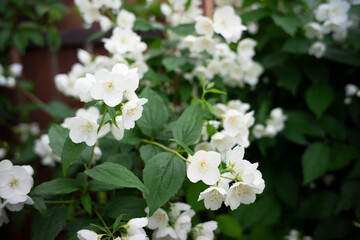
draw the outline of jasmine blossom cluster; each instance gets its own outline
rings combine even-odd
[[[23,66],[19,63],[13,63],[7,68],[3,68],[5,67],[0,64],[0,86],[11,88],[14,88],[16,85],[16,78],[20,77],[22,74]]]
[[[10,211],[19,211],[23,208],[25,204],[30,205],[34,204],[33,200],[27,195],[30,191],[33,185],[33,180],[32,176],[34,172],[31,166],[27,165],[21,166],[14,166],[10,160],[6,159],[1,161],[0,162],[0,226],[9,222],[9,220],[5,211],[5,207]]]
[[[285,116],[282,109],[280,108],[276,108],[272,110],[271,110],[269,118],[265,121],[265,125],[263,124],[256,124],[253,129],[252,132],[255,138],[271,137],[275,137],[279,132],[283,130],[285,126],[285,122],[287,118],[286,114]]]
[[[219,153],[212,151],[205,151],[201,150],[197,152],[189,158],[190,163],[187,170],[187,175],[190,181],[195,182],[200,180],[211,186],[199,194],[198,201],[203,200],[206,208],[208,209],[215,210],[219,209],[223,202],[233,210],[239,207],[240,203],[249,204],[254,202],[256,198],[256,194],[261,194],[265,187],[265,183],[259,170],[257,171],[258,163],[252,164],[248,161],[244,159],[244,148],[238,146],[233,149],[227,151],[225,158],[226,168],[222,169],[218,169],[222,158]]]
[[[310,46],[309,50],[309,54],[314,56],[317,58],[321,58],[325,53],[327,48],[325,43],[321,41],[327,34],[332,34],[332,39],[337,42],[343,42],[347,37],[349,28],[356,26],[356,21],[352,20],[349,14],[349,11],[351,7],[351,3],[346,0],[329,0],[324,3],[319,4],[314,11],[314,16],[316,21],[309,22],[304,25],[305,36],[309,39],[316,39],[316,41]]]
[[[137,69],[130,69],[124,64],[118,64],[114,65],[111,71],[104,69],[97,71],[95,75],[87,74],[85,78],[81,78],[76,81],[75,86],[79,93],[80,99],[85,102],[96,100],[103,101],[108,107],[115,107],[121,104],[121,115],[119,112],[111,125],[108,123],[103,126],[97,123],[101,116],[99,110],[95,107],[91,107],[86,110],[82,109],[78,110],[75,117],[65,119],[63,126],[70,129],[69,136],[74,143],[79,143],[84,142],[89,146],[95,145],[97,139],[105,135],[111,130],[112,134],[117,140],[121,140],[124,134],[124,130],[134,128],[135,122],[142,116],[143,106],[148,100],[144,98],[138,98],[135,92],[139,84],[139,78],[137,74]]]
[[[117,240],[147,240],[149,239],[146,234],[146,233],[143,228],[148,224],[148,219],[146,218],[136,218],[129,220],[126,225],[121,226],[121,229],[124,230],[120,236],[112,238],[112,239]],[[99,240],[106,234],[97,234],[96,232],[85,229],[84,229],[77,231],[77,236],[79,240]]]
[[[209,240],[214,239],[214,232],[217,228],[217,223],[214,221],[207,222],[205,223],[201,223],[192,228],[191,220],[195,213],[188,204],[180,202],[175,203],[170,203],[170,208],[168,212],[161,208],[157,209],[154,214],[150,217],[148,217],[148,223],[147,227],[153,231],[151,239],[156,240],[164,239],[173,240],[184,240],[188,239],[188,235],[192,234],[193,239],[198,239]],[[148,213],[148,207],[144,210]]]
[[[344,103],[346,104],[350,104],[352,102],[352,98],[355,96],[360,97],[360,92],[359,87],[354,84],[347,84],[345,87],[345,98]]]

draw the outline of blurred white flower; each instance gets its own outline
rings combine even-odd
[[[318,41],[316,42],[315,42],[310,46],[309,51],[309,55],[312,55],[316,57],[317,58],[322,58],[326,51],[326,47],[325,43]]]
[[[136,18],[134,14],[123,9],[122,9],[117,16],[116,21],[117,25],[121,28],[126,29],[132,29],[133,26]]]

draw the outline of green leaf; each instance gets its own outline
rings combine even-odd
[[[217,221],[219,230],[226,236],[238,239],[242,238],[242,229],[237,219],[230,215],[227,215],[224,214],[216,216],[215,220]]]
[[[326,84],[327,85],[323,84],[324,85],[313,85],[311,86],[306,90],[305,97],[306,102],[311,111],[315,113],[315,115],[319,118],[327,108],[329,108],[334,98],[334,94],[333,90],[330,85]]]
[[[296,214],[299,218],[306,219],[322,219],[330,217],[333,213],[337,199],[337,195],[331,192],[318,192],[311,194],[307,199],[303,200],[302,201],[298,210]]]
[[[92,203],[90,195],[88,193],[86,194],[81,196],[81,202],[84,207],[84,208],[90,215],[92,212]]]
[[[67,172],[69,167],[78,159],[87,146],[86,143],[83,142],[78,144],[74,143],[70,138],[71,137],[67,137],[64,143],[63,152],[62,150],[61,159],[61,163],[63,171],[64,176],[65,176]]]
[[[77,191],[81,189],[81,184],[76,179],[64,178],[58,178],[51,180],[52,181],[45,182],[37,186],[32,192],[32,194],[37,195],[51,195],[66,194],[71,193]]]
[[[112,121],[115,125],[115,126],[119,128],[119,127],[116,121],[116,112],[115,108],[111,107],[109,107],[108,110],[108,112],[112,120]]]
[[[204,201],[198,201],[198,200],[200,193],[204,191],[208,186],[201,181],[197,182],[198,183],[193,183],[188,180],[189,181],[185,181],[184,186],[186,182],[188,186],[188,187],[186,190],[186,203],[188,203],[195,212],[199,212],[200,211],[205,210],[205,208]]]
[[[218,94],[225,94],[226,96],[227,93],[223,91],[216,89],[212,88],[214,89],[210,89],[206,91],[208,92]]]
[[[353,66],[360,66],[360,57],[358,53],[357,52],[350,49],[348,50],[337,49],[331,48],[327,48],[324,58],[329,59],[336,62]]]
[[[349,210],[353,208],[359,203],[360,195],[360,182],[358,181],[349,181],[344,183],[341,187],[341,193],[340,198],[336,205],[335,214],[337,214],[344,210]]]
[[[59,156],[61,156],[63,149],[64,144],[66,139],[69,135],[69,130],[64,128],[57,124],[51,124],[48,135],[49,137],[50,142],[49,144],[53,152],[54,153]]]
[[[299,27],[301,23],[297,17],[295,16],[283,16],[274,15],[272,18],[275,24],[280,27],[287,33],[291,36],[294,36],[298,27]]]
[[[144,195],[150,211],[151,216],[155,211],[169,200],[173,195],[177,193],[181,186],[185,178],[186,172],[186,167],[184,161],[174,154],[166,152],[164,152],[156,155],[149,160],[148,161],[144,169],[143,174],[144,182],[148,189],[149,189],[149,193]]]
[[[327,116],[323,116],[321,120],[322,125],[329,136],[335,139],[342,141],[344,141],[346,137],[346,129],[342,123],[332,116],[326,115]]]
[[[312,43],[310,40],[294,38],[288,38],[282,48],[282,51],[289,53],[300,54],[308,54],[308,51]]]
[[[17,31],[13,36],[12,42],[15,48],[17,48],[21,53],[25,53],[25,49],[26,49],[28,43],[28,39],[25,33],[21,31]]]
[[[321,125],[320,124],[314,117],[309,114],[305,112],[297,111],[293,111],[289,112],[286,112],[288,119],[285,126],[290,125],[297,129],[300,133],[313,137],[323,138],[324,136],[325,135]]]
[[[280,199],[290,206],[294,208],[295,208],[299,197],[300,185],[300,181],[291,173],[287,170],[283,169],[279,169],[279,171],[274,175],[275,177],[274,181],[275,183],[276,190]]]
[[[122,219],[124,215],[125,214],[120,214],[116,219],[113,225],[113,233],[116,231],[119,226],[120,228],[120,224]]]
[[[143,18],[141,18],[137,17],[134,23],[133,30],[136,31],[142,31],[157,30],[163,30],[164,28],[165,27],[161,24],[156,22],[152,22]]]
[[[141,217],[145,217],[146,215],[145,211],[144,210],[146,207],[146,203],[144,199],[135,196],[120,194],[116,194],[118,195],[113,196],[110,201],[106,204],[105,211],[106,215],[115,219],[121,215],[123,214],[126,219],[136,218]]]
[[[53,240],[60,232],[65,226],[66,224],[66,220],[68,216],[68,207],[63,205],[59,205],[49,209],[48,214],[49,214],[49,218],[45,218],[43,217],[39,214],[35,215],[35,216],[32,222],[31,237],[32,240]]]
[[[31,198],[34,202],[34,206],[39,212],[43,217],[48,218],[47,208],[45,202],[43,198],[35,196],[32,196]]]
[[[88,187],[89,191],[101,192],[108,191],[120,188],[120,187],[113,185],[107,184],[99,181],[93,180],[91,181],[89,181]]]
[[[46,112],[55,117],[61,119],[63,119],[67,117],[75,115],[74,114],[74,110],[70,109],[67,105],[62,102],[58,101],[53,101],[47,104],[46,104],[45,108]]]
[[[124,132],[124,136],[122,140],[121,141],[122,143],[134,145],[138,144],[142,142],[141,138],[142,136],[141,132],[137,126],[135,124],[135,128],[128,130],[127,130]],[[142,119],[140,118],[137,122],[138,122]]]
[[[200,136],[203,124],[204,111],[201,107],[200,101],[196,101],[196,102],[192,104],[186,109],[175,123],[173,128],[173,132],[174,138],[181,142],[182,142],[186,145],[189,145],[196,141]]]
[[[186,152],[191,155],[194,155],[194,152],[184,143],[178,140],[174,139],[169,139],[169,141],[173,141],[175,142],[182,147],[183,147]]]
[[[168,72],[172,71],[177,68],[182,66],[183,65],[188,62],[187,58],[181,57],[167,57],[162,60],[162,63],[165,67]]]
[[[360,48],[360,30],[356,28],[349,28],[349,32],[348,37],[349,42],[352,44],[355,49],[355,50],[359,50]]]
[[[107,163],[100,164],[89,170],[86,170],[85,173],[94,179],[107,184],[114,185],[119,187],[132,188],[136,188],[143,192],[148,192],[148,190],[140,180],[130,171],[122,165],[110,162],[105,162]]]
[[[8,44],[7,45],[9,38],[10,40],[11,34],[11,33],[10,29],[3,29],[0,33],[0,50],[3,51],[4,51]]]
[[[251,22],[258,21],[268,16],[269,16],[269,12],[265,9],[264,8],[260,8],[252,11],[246,12],[241,15],[241,18],[244,24]]]
[[[305,151],[302,157],[302,165],[303,173],[304,177],[303,184],[307,184],[324,174],[326,171],[329,163],[330,151],[329,147],[325,144],[321,142],[316,142],[312,144],[305,150]]]
[[[140,147],[139,152],[140,150],[140,155],[142,159],[146,164],[150,158],[151,159],[154,156],[161,152],[163,152],[162,149],[156,146],[151,144],[147,144]]]
[[[301,79],[301,72],[297,69],[299,68],[292,65],[288,64],[286,66],[280,67],[276,69],[276,74],[281,86],[288,90],[294,95],[295,95],[299,84]]]
[[[182,24],[174,27],[170,27],[169,29],[176,34],[180,36],[196,35],[195,26],[194,22],[189,24]]]
[[[353,153],[355,152],[353,147],[335,144],[331,147],[331,156],[329,165],[328,169],[329,171],[333,171],[341,169],[349,165],[349,164],[353,158]]]
[[[139,96],[139,97],[148,99],[148,102],[144,105],[143,110],[142,116],[137,122],[137,124],[140,128],[142,132],[146,135],[150,137],[155,137],[163,130],[166,123],[169,117],[168,110],[162,98],[154,91],[149,88],[145,88]]]
[[[281,206],[278,201],[270,197],[264,197],[266,198],[257,199],[254,203],[249,205],[245,205],[241,204],[238,209],[229,214],[233,216],[239,221],[240,225],[244,230],[250,227],[262,224],[268,225],[277,222],[277,221],[281,215]]]
[[[111,28],[109,30],[105,31],[98,31],[94,33],[87,39],[86,40],[87,43],[89,43],[95,40],[104,36]]]

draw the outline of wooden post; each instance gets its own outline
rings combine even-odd
[[[204,16],[211,18],[212,18],[214,9],[214,0],[203,0],[204,12]]]

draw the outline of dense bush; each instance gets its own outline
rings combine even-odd
[[[146,239],[248,239],[358,239],[360,235],[360,182],[359,91],[358,86],[360,60],[359,1],[332,0],[326,1],[285,1],[281,0],[261,1],[215,1],[214,13],[208,18],[203,16],[200,0],[142,1],[132,5],[116,1],[74,0],[87,28],[97,21],[102,29],[89,40],[101,38],[109,55],[93,55],[83,50],[78,51],[79,63],[74,64],[70,72],[56,75],[55,84],[59,91],[84,103],[84,107],[76,111],[60,102],[42,103],[32,95],[29,82],[14,80],[21,76],[21,66],[15,64],[1,69],[0,85],[21,90],[34,99],[36,105],[54,116],[56,120],[40,133],[36,125],[22,124],[16,127],[12,136],[2,143],[2,158],[12,159],[0,161],[0,224],[8,223],[7,212],[21,210],[26,204],[32,218],[31,235],[33,239],[53,239],[61,232],[64,239]],[[35,34],[25,35],[23,24],[10,23],[11,13],[1,23],[0,48],[15,47],[24,52],[28,40],[40,45],[38,29],[46,15],[52,24],[65,10],[52,0],[46,14],[36,8],[37,17],[31,15],[26,4],[21,7],[26,17],[35,22],[27,25]],[[13,110],[10,101],[1,96],[2,114],[1,128],[7,128],[16,116],[26,117],[33,107],[23,104]],[[35,152],[43,165],[54,168],[54,180],[33,186],[33,176],[37,178],[37,170],[25,165],[33,165],[36,160]],[[9,1],[3,6],[10,7],[23,1]],[[48,37],[55,39],[55,30]]]

